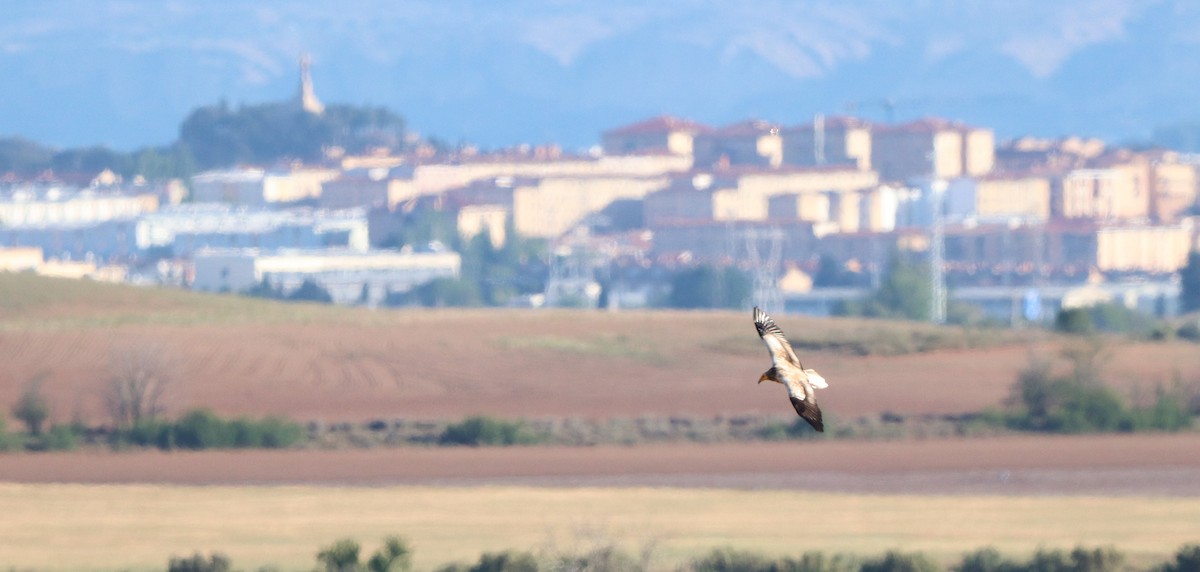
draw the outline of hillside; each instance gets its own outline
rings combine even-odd
[[[0,404],[12,403],[26,382],[41,374],[56,419],[65,421],[77,414],[94,423],[104,422],[99,395],[107,380],[109,360],[135,346],[153,346],[170,364],[177,380],[167,398],[173,410],[205,405],[227,414],[282,413],[301,420],[339,421],[395,418],[456,418],[476,412],[508,417],[611,418],[663,415],[785,414],[791,412],[779,388],[753,383],[769,363],[746,312],[618,312],[499,310],[367,310],[281,303],[235,297],[42,278],[33,275],[0,273]],[[1001,402],[1032,351],[1054,352],[1060,339],[1036,332],[974,331],[917,324],[779,316],[778,321],[800,349],[806,365],[817,368],[831,383],[821,402],[830,415],[849,417],[891,411],[904,414],[941,414],[974,411]],[[1111,378],[1124,386],[1141,385],[1143,393],[1183,372],[1200,371],[1200,352],[1187,343],[1112,345]]]

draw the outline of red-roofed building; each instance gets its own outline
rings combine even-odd
[[[782,130],[783,163],[787,165],[804,166],[837,165],[841,166],[850,165],[862,170],[871,170],[871,124],[854,117],[844,116],[818,117],[811,123]]]
[[[974,127],[940,118],[929,117],[903,124],[874,128],[872,136],[872,163],[884,180],[903,181],[919,177],[952,178],[962,176],[979,176],[989,173],[993,167],[995,158],[994,137],[992,130]]]
[[[779,125],[767,121],[754,119],[729,125],[714,131],[697,135],[694,142],[694,164],[699,168],[718,166],[745,165],[764,167],[778,167],[782,164],[783,152]]]
[[[711,132],[712,128],[691,120],[663,115],[607,131],[602,134],[603,149],[606,155],[619,155],[664,152],[676,155],[691,155],[693,151],[693,139],[698,134]]]

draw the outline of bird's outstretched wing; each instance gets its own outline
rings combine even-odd
[[[770,316],[757,307],[754,307],[753,312],[755,326],[759,335],[767,346],[772,358],[773,364],[778,365],[783,360],[803,369],[803,366],[785,336],[783,332]]]
[[[822,432],[824,430],[821,411],[815,400],[815,398],[812,388],[807,384],[796,382],[792,382],[787,384],[790,400],[796,412],[818,432]]]

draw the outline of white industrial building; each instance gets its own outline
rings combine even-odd
[[[312,251],[243,249],[206,249],[195,252],[194,259],[195,276],[192,289],[213,292],[243,292],[265,281],[287,294],[299,288],[305,280],[312,280],[329,292],[335,304],[349,305],[354,304],[378,305],[391,293],[405,292],[435,278],[459,276],[461,259],[458,253],[448,251],[434,252],[369,251],[363,252],[344,249],[329,249]]]
[[[319,249],[336,247],[365,252],[369,247],[368,225],[366,209],[349,209],[334,211],[299,209],[279,211],[209,203],[181,205],[165,208],[156,213],[140,217],[136,227],[137,246],[140,250],[169,249],[173,256],[186,257],[203,248]]]
[[[159,203],[158,197],[152,193],[133,193],[105,192],[88,189],[81,190],[68,187],[28,185],[0,193],[0,225],[11,227],[40,227],[60,225],[76,226],[119,219],[126,219],[157,210]]]

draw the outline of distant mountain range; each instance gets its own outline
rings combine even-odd
[[[44,0],[6,4],[0,11],[0,136],[19,135],[57,146],[104,144],[121,149],[171,142],[189,110],[224,99],[233,105],[287,99],[297,91],[299,55],[311,54],[316,94],[326,103],[383,105],[404,116],[421,135],[494,147],[522,143],[558,143],[572,150],[596,144],[603,130],[658,114],[674,114],[717,125],[757,116],[786,124],[806,122],[816,113],[856,113],[875,120],[941,115],[995,128],[999,136],[1086,134],[1117,141],[1146,138],[1156,126],[1200,120],[1200,2],[1093,0],[963,2],[948,0],[785,1],[723,2],[712,0],[609,0],[604,2],[423,0],[349,0],[333,3],[310,0],[266,0],[257,2]]]

